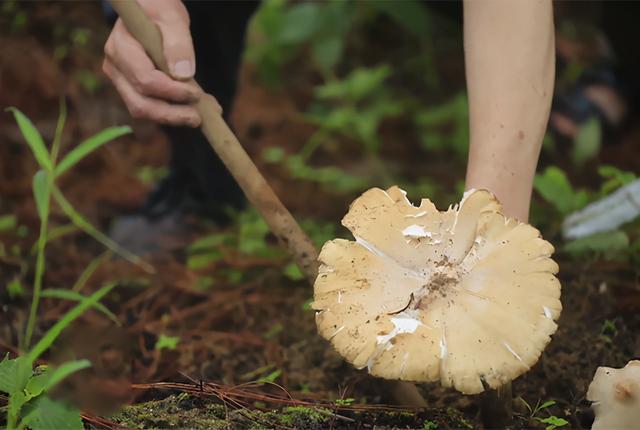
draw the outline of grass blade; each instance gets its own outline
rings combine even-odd
[[[62,289],[47,289],[42,291],[41,297],[62,299],[65,300],[81,302],[88,297],[74,291]],[[111,312],[107,307],[100,303],[96,303],[96,304],[92,306],[94,308],[105,315],[120,327],[121,324],[116,315]]]
[[[48,217],[49,199],[50,197],[47,191],[47,175],[46,171],[42,170],[38,170],[35,174],[32,182],[34,198],[38,214],[41,220],[46,220]]]
[[[27,355],[27,359],[31,363],[35,362],[53,343],[64,329],[68,326],[83,313],[89,308],[94,306],[117,285],[114,282],[105,286],[90,296],[82,299],[82,301],[68,312],[50,328],[39,342],[31,349]]]
[[[82,142],[65,156],[55,169],[55,176],[58,177],[99,147],[123,135],[131,132],[131,128],[128,126],[122,126],[118,127],[112,127],[104,130],[89,138]]]
[[[10,107],[5,110],[13,114],[22,134],[35,157],[41,168],[48,171],[52,166],[48,151],[41,135],[30,120],[19,110],[13,107]]]
[[[97,257],[93,259],[81,274],[71,289],[71,291],[78,292],[86,285],[86,283],[97,269],[105,262],[111,258],[112,254],[111,250],[107,250]]]
[[[154,268],[139,257],[116,243],[96,228],[80,214],[79,214],[67,200],[57,186],[53,186],[52,193],[56,202],[75,225],[89,235],[102,244],[111,251],[134,264],[140,267],[148,273],[155,273]]]

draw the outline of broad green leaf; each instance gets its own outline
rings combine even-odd
[[[47,218],[49,210],[49,193],[47,192],[48,184],[47,177],[47,173],[43,170],[38,170],[35,174],[33,178],[33,190],[37,211],[41,220],[43,220]]]
[[[55,167],[55,176],[58,177],[89,154],[103,145],[121,136],[131,132],[131,128],[128,126],[120,126],[118,127],[112,127],[101,131],[95,135],[82,142],[65,156],[63,160]]]
[[[9,214],[7,215],[0,216],[0,232],[14,230],[17,226],[17,220],[15,216],[16,215]]]
[[[573,162],[577,165],[582,165],[586,161],[597,155],[600,149],[602,137],[601,126],[599,121],[596,117],[592,117],[585,123],[581,125],[574,140],[571,155]]]
[[[180,337],[168,336],[161,334],[156,343],[155,348],[157,350],[167,349],[172,350],[176,349],[178,343],[180,342]]]
[[[576,209],[574,201],[575,192],[564,172],[555,166],[550,166],[541,174],[537,174],[534,179],[534,188],[546,201],[550,203],[562,214],[567,214]]]
[[[21,425],[26,425],[32,430],[84,430],[84,426],[79,411],[66,403],[50,399],[47,395],[38,397],[25,405],[25,417]]]
[[[622,231],[616,230],[617,231],[596,233],[592,235],[569,242],[563,247],[564,251],[571,254],[580,255],[588,253],[595,253],[602,254],[606,257],[610,258],[629,249],[629,239],[626,233]]]
[[[41,292],[41,296],[47,298],[54,298],[72,301],[80,302],[88,298],[87,297],[75,291],[62,289],[46,289]],[[100,303],[95,303],[92,307],[105,315],[110,319],[118,325],[122,325],[121,324],[116,315],[111,312],[107,307]]]
[[[17,392],[23,390],[31,374],[31,367],[22,356],[14,359],[10,359],[6,358],[0,362],[0,391],[12,395]]]
[[[13,107],[5,109],[13,114],[22,134],[33,153],[38,163],[43,170],[51,170],[51,163],[50,156],[42,137],[31,121],[20,111]]]
[[[42,355],[53,343],[64,329],[68,326],[83,313],[88,309],[94,306],[116,286],[114,282],[103,287],[90,296],[85,298],[77,305],[69,311],[50,328],[40,340],[29,352],[27,356],[28,361],[32,363]]]

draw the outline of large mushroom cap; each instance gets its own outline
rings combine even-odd
[[[587,399],[593,402],[593,407],[596,416],[592,429],[597,430],[632,429],[640,429],[640,361],[632,360],[624,368],[618,369],[607,367],[599,367],[588,389]]]
[[[444,386],[451,386],[468,395],[483,392],[485,385],[496,388],[524,373],[535,363],[557,327],[555,322],[561,311],[559,280],[554,276],[559,267],[550,257],[554,248],[540,237],[539,231],[529,225],[504,217],[494,196],[486,191],[468,191],[460,204],[440,213],[429,200],[423,199],[419,207],[412,206],[401,189],[393,187],[386,191],[376,188],[370,189],[353,202],[342,222],[354,235],[356,242],[338,239],[325,243],[319,256],[320,268],[314,287],[314,307],[319,333],[331,342],[338,352],[357,368],[367,367],[370,374],[384,378],[414,381],[441,381]]]

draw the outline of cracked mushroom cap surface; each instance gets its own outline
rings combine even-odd
[[[344,358],[358,368],[367,368],[372,375],[385,378],[419,382],[436,381],[467,394],[481,393],[486,387],[497,388],[527,371],[538,359],[557,327],[555,322],[561,313],[560,284],[556,277],[558,266],[550,257],[554,249],[532,226],[507,218],[500,213],[501,206],[492,194],[484,190],[467,192],[460,204],[441,212],[426,198],[418,207],[411,204],[403,190],[393,187],[385,191],[378,188],[370,189],[352,203],[342,222],[353,234],[355,241],[336,239],[325,243],[319,256],[320,268],[314,286],[314,303],[318,330]]]
[[[592,427],[593,430],[626,429],[640,428],[640,360],[631,360],[624,368],[618,369],[607,367],[599,367],[596,372],[587,392],[587,398],[592,404],[595,414],[595,420]]]

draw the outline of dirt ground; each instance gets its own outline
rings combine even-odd
[[[97,428],[289,428],[312,429],[419,428],[423,429],[480,428],[478,399],[433,385],[420,385],[430,409],[418,413],[385,407],[393,402],[385,383],[347,365],[316,332],[313,312],[306,306],[313,292],[303,281],[293,281],[283,275],[284,260],[247,259],[230,251],[222,261],[199,271],[188,268],[185,250],[148,257],[157,272],[150,275],[122,260],[113,259],[103,264],[87,283],[88,291],[111,279],[120,285],[105,303],[123,323],[121,329],[108,324],[100,314],[88,313],[63,341],[70,345],[84,345],[88,355],[99,355],[104,341],[126,345],[109,371],[94,370],[69,381],[60,394],[104,414],[87,414],[88,421]],[[640,357],[640,292],[637,268],[625,263],[576,260],[559,254],[563,309],[558,330],[536,367],[514,382],[516,428],[545,427],[529,415],[526,405],[552,400],[557,403],[539,414],[542,418],[552,415],[568,419],[570,428],[589,428],[594,418],[584,395],[598,365],[620,367],[634,357]],[[30,116],[48,141],[52,137],[60,95],[65,93],[70,112],[63,149],[106,126],[132,123],[118,98],[100,72],[100,54],[107,32],[96,3],[35,3],[25,6],[29,18],[22,27],[13,28],[4,14],[0,34],[0,107],[15,106]],[[337,224],[353,196],[322,194],[316,185],[291,183],[279,167],[262,163],[263,149],[277,145],[298,149],[314,130],[296,116],[305,98],[294,90],[269,91],[261,86],[251,65],[244,66],[233,121],[236,131],[285,202],[298,217],[318,216]],[[139,173],[164,167],[169,157],[166,139],[155,125],[134,122],[135,133],[103,148],[80,164],[58,184],[76,208],[105,232],[116,217],[135,212],[154,185]],[[29,286],[35,256],[29,251],[38,233],[38,220],[31,194],[31,177],[37,168],[9,113],[0,115],[0,214],[14,214],[25,229],[0,233],[0,240],[7,252],[0,254],[0,286],[19,276]],[[86,266],[103,251],[100,245],[79,232],[49,243],[45,285],[60,288],[71,286]],[[28,310],[29,295],[11,298],[5,288],[0,288],[0,354],[15,353]],[[463,171],[459,161],[435,155],[420,166],[446,187],[453,188]],[[71,305],[47,298],[42,302],[38,335],[51,325]],[[626,167],[638,172],[639,163],[625,160],[624,152],[637,147],[639,134],[632,132],[604,156],[610,160],[624,160]],[[244,272],[242,283],[220,278],[208,289],[199,288],[201,278],[233,270]],[[389,149],[393,162],[412,167],[416,162],[402,145]],[[180,336],[176,349],[154,349],[160,336]],[[79,46],[70,29],[89,28],[89,40]],[[402,127],[390,125],[384,132],[404,141]],[[67,223],[59,210],[53,213],[54,226]],[[106,416],[124,402],[136,403],[115,415]],[[104,330],[110,334],[97,339],[86,327]],[[68,53],[60,59],[60,48],[66,44]],[[96,80],[87,84],[86,72]],[[202,230],[217,231],[216,227],[206,226]]]

